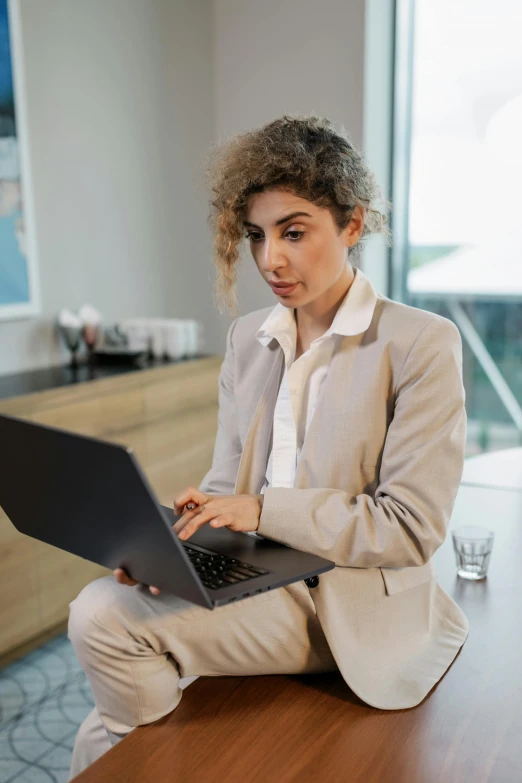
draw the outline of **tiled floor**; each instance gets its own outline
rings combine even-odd
[[[65,633],[0,671],[0,783],[67,783],[74,740],[80,724],[95,705],[89,683],[77,660],[71,644]],[[197,676],[181,678],[179,685],[184,690]]]
[[[77,660],[70,642],[65,633],[0,671],[0,783],[64,783],[68,780],[72,749],[78,727],[94,705],[90,686]]]

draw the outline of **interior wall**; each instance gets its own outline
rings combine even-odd
[[[203,184],[204,155],[210,144],[288,113],[321,114],[344,126],[359,147],[365,143],[365,51],[366,3],[362,0],[264,0],[146,0],[87,0],[71,3],[67,0],[21,0],[28,102],[28,130],[32,159],[43,313],[39,318],[0,323],[0,374],[63,362],[68,354],[56,337],[53,321],[61,307],[77,308],[87,301],[101,311],[106,320],[132,316],[194,317],[204,322],[207,353],[223,353],[230,316],[218,314],[212,300],[214,272],[208,216],[208,197]],[[277,299],[263,280],[245,246],[237,275],[240,313],[276,304]]]
[[[195,317],[204,322],[209,352],[219,351],[208,276],[211,269],[211,239],[206,220],[207,198],[199,184],[204,150],[213,139],[212,20],[210,0],[110,0],[85,0],[72,3],[67,0],[22,0],[21,9],[28,116],[28,138],[31,151],[42,309],[40,318],[0,322],[0,374],[62,363],[68,354],[55,335],[54,320],[61,307],[76,309],[88,301],[108,320],[131,316]]]
[[[264,124],[286,113],[314,114],[328,117],[337,125],[342,124],[359,147],[363,141],[365,4],[362,0],[283,0],[214,0],[214,77],[216,134],[218,139]],[[238,269],[238,298],[241,313],[276,304],[278,299],[261,277],[252,258],[245,253]]]

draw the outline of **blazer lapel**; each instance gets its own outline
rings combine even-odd
[[[258,494],[264,481],[273,425],[273,415],[280,384],[285,366],[283,348],[278,344],[276,349],[269,354],[268,376],[250,424],[240,460],[235,487],[234,494]]]
[[[349,375],[358,345],[362,339],[362,335],[342,337],[333,354],[327,375],[321,389],[305,438],[296,470],[295,487],[309,487],[309,477],[316,474],[316,469],[321,463],[321,450],[327,447],[335,433],[328,432],[334,418],[329,414],[338,412],[339,417],[343,415],[342,405]],[[270,363],[267,379],[251,420],[240,461],[235,485],[234,494],[258,494],[264,481],[272,435],[274,410],[285,365],[283,349],[279,345],[270,355]]]

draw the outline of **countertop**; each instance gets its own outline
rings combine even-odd
[[[187,362],[210,357],[210,354],[198,354],[197,356],[176,360],[141,359],[133,362],[120,360],[109,363],[104,358],[103,363],[79,363],[76,368],[66,365],[55,366],[0,376],[0,399],[9,398],[65,386],[69,386],[88,381],[159,367]]]

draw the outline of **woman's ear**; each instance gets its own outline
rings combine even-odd
[[[362,206],[357,205],[354,210],[350,221],[344,230],[343,235],[346,246],[354,246],[360,240],[364,227],[365,210]]]

